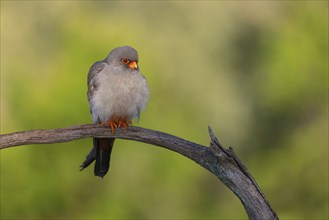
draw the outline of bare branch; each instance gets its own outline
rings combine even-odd
[[[190,142],[175,136],[161,132],[133,126],[130,126],[125,135],[121,129],[117,129],[115,135],[112,135],[111,130],[105,127],[101,127],[97,125],[88,124],[57,129],[45,130],[35,130],[25,131],[8,134],[0,135],[0,150],[7,148],[17,146],[33,144],[46,144],[66,142],[84,138],[99,137],[97,138],[112,137],[122,139],[132,140],[146,143],[157,146],[163,147],[176,152],[194,161],[218,177],[232,192],[236,194],[243,204],[248,215],[249,219],[278,219],[277,215],[272,208],[250,173],[238,158],[232,148],[226,149],[221,145],[209,126],[209,131],[211,142],[209,147]]]

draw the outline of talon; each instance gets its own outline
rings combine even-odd
[[[124,124],[123,125],[123,129],[124,135],[126,133],[128,124],[126,123]]]
[[[101,123],[104,124],[108,125],[111,129],[112,134],[114,135],[115,133],[115,129],[119,127],[120,127],[118,119],[115,114],[105,123]]]
[[[117,118],[115,114],[111,117],[110,121],[109,119],[106,123],[101,123],[101,126],[108,125],[111,129],[113,136],[115,133],[115,129],[121,127],[123,128],[123,132],[126,133],[127,129],[128,126],[132,124],[132,120],[128,120],[127,117],[121,117]]]
[[[123,126],[124,122],[123,122],[120,120],[118,120],[118,122],[117,126],[119,127]]]
[[[122,124],[124,133],[126,133],[127,129],[128,126],[132,124],[132,121],[127,119],[127,117],[124,117],[122,121]]]
[[[115,132],[115,128],[117,128],[117,124],[112,120],[109,120],[108,123],[108,125],[111,129],[113,136]]]

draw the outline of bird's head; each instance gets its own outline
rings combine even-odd
[[[106,59],[106,62],[110,65],[112,65],[116,67],[120,67],[129,69],[133,70],[137,70],[138,68],[138,55],[137,51],[133,48],[129,46],[123,46],[121,47],[115,48],[115,49],[111,51],[111,52]]]

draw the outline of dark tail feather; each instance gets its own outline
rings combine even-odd
[[[115,138],[94,138],[93,140],[94,144],[94,148],[96,151],[96,160],[95,164],[94,171],[95,176],[103,177],[108,172],[110,164],[110,158]]]
[[[95,147],[92,147],[91,151],[89,153],[86,157],[85,161],[80,165],[80,171],[81,171],[90,165],[96,158],[96,151]]]

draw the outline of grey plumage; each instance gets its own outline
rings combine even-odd
[[[88,89],[87,94],[89,105],[94,93],[97,89],[97,87],[96,82],[92,79],[94,79],[95,75],[102,71],[106,66],[107,64],[103,61],[97,61],[97,62],[93,64],[88,73],[87,82]],[[90,110],[91,112],[91,109]]]
[[[93,64],[88,73],[88,90],[87,94],[91,112],[94,123],[111,124],[115,123],[119,126],[123,124],[125,128],[130,123],[133,118],[139,119],[141,109],[145,108],[149,95],[148,87],[146,80],[140,72],[137,65],[138,59],[138,55],[136,50],[128,46],[119,47],[111,51],[107,57],[103,61],[99,61]],[[94,150],[91,151],[81,166],[81,170],[85,168],[96,159],[95,170],[95,175],[103,177],[108,172],[110,157],[114,141],[114,139],[96,138],[94,141]]]

